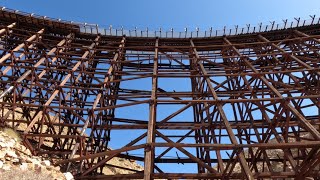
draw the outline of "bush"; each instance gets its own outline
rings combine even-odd
[[[20,133],[10,128],[5,128],[1,130],[8,135],[10,137],[16,139],[16,141],[21,142],[21,140]]]

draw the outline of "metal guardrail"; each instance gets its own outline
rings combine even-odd
[[[98,24],[91,24],[79,22],[69,21],[37,15],[33,13],[28,13],[24,12],[3,7],[0,7],[1,11],[6,11],[21,15],[42,19],[79,26],[82,33],[96,34],[100,34],[110,36],[121,36],[125,35],[131,37],[150,37],[173,38],[200,38],[211,37],[237,35],[271,31],[276,30],[280,30],[299,27],[313,25],[320,23],[320,17],[316,19],[316,15],[310,16],[311,19],[301,20],[301,18],[294,18],[294,20],[290,21],[287,19],[280,23],[276,23],[275,21],[270,22],[264,26],[261,22],[256,26],[252,26],[248,24],[244,27],[235,26],[235,28],[227,28],[226,26],[220,30],[215,30],[212,28],[203,31],[198,28],[192,32],[186,28],[182,31],[176,31],[172,28],[169,30],[164,30],[161,28],[158,30],[150,30],[147,28],[143,30],[136,28],[132,30],[128,30],[123,28],[113,28],[111,25],[107,28],[100,27]]]
[[[167,31],[161,29],[153,31],[149,31],[148,29],[144,30],[140,30],[136,28],[133,30],[127,30],[122,28],[116,29],[111,26],[108,28],[102,28],[97,25],[83,24],[79,25],[81,32],[85,33],[96,34],[101,33],[99,34],[114,36],[120,36],[124,35],[132,37],[150,37],[173,38],[200,38],[211,37],[237,35],[271,31],[276,30],[280,30],[298,27],[313,25],[320,23],[320,18],[316,18],[314,14],[314,16],[309,16],[312,18],[307,20],[302,20],[299,18],[295,18],[294,21],[283,20],[283,23],[277,23],[274,21],[267,25],[263,25],[261,22],[258,26],[252,26],[248,24],[244,27],[240,28],[239,26],[235,26],[235,28],[231,28],[229,29],[225,27],[221,30],[214,30],[212,27],[208,30],[202,31],[198,28],[194,31],[188,31],[187,27],[184,32],[178,31],[174,31],[173,28]]]

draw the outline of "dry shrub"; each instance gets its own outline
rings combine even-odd
[[[16,139],[16,141],[21,142],[21,138],[19,132],[16,131],[10,128],[3,128],[2,131],[8,135],[10,137]]]

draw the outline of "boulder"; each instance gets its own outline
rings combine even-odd
[[[46,167],[41,165],[39,169],[41,173],[46,173],[47,171]]]
[[[26,157],[25,159],[26,163],[32,163],[32,159],[30,157]]]
[[[6,155],[6,151],[0,151],[0,159],[4,159]]]
[[[74,180],[74,178],[72,174],[69,172],[65,172],[67,173],[63,173],[66,179],[67,180]]]
[[[10,161],[16,163],[20,162],[21,161],[17,158],[15,158]]]
[[[6,157],[7,156],[13,158],[18,158],[17,154],[13,151],[11,150],[12,151],[7,151]]]
[[[60,171],[61,167],[60,169],[60,166],[56,166],[53,168],[57,171]]]
[[[5,148],[7,147],[7,143],[3,142],[0,142],[0,146],[2,148],[0,149]]]
[[[8,164],[4,164],[2,168],[3,170],[7,171],[11,170],[11,165]]]
[[[35,165],[36,166],[40,166],[41,165],[40,161],[36,159],[30,158],[31,163]]]
[[[49,160],[45,160],[40,163],[45,166],[50,166],[51,164]]]
[[[29,170],[28,169],[28,164],[27,163],[23,163],[18,167],[23,171]]]
[[[11,148],[15,146],[15,141],[16,140],[12,139],[11,140],[6,142],[6,143],[7,146],[5,146]]]
[[[27,163],[27,164],[29,170],[34,170],[35,169],[34,164],[30,163]]]

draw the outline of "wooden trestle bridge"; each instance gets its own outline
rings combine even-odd
[[[320,149],[320,27],[319,20],[307,25],[270,30],[209,37],[140,37],[120,35],[107,35],[102,33],[84,32],[78,24],[2,9],[0,13],[0,113],[0,122],[2,126],[11,126],[22,133],[24,144],[36,155],[43,155],[56,159],[55,163],[69,169],[76,166],[78,170],[73,172],[79,179],[94,178],[113,179],[117,178],[136,179],[174,179],[178,178],[199,179],[241,179],[292,178],[319,177]],[[102,174],[104,168],[114,156],[139,161],[144,167],[144,171],[132,170],[133,174],[120,174],[114,175]],[[174,168],[182,165],[194,167],[193,171],[180,173]],[[109,147],[113,140],[124,145],[118,148]],[[124,118],[122,109],[131,109]],[[269,152],[277,152],[278,156],[272,156]],[[139,112],[145,112],[146,116],[139,116]]]

